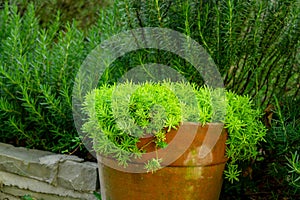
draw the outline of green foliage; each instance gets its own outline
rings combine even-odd
[[[29,195],[23,195],[25,196],[21,197],[21,200],[35,200],[35,198],[33,198]]]
[[[31,3],[27,8],[27,12],[21,17],[16,6],[9,6],[7,3],[0,12],[0,92],[1,96],[0,101],[0,138],[1,142],[12,142],[29,147],[60,152],[72,152],[81,146],[81,141],[76,139],[77,133],[73,123],[71,95],[72,91],[74,77],[81,63],[93,46],[84,41],[83,33],[76,28],[76,24],[67,24],[64,31],[59,31],[60,23],[60,17],[57,15],[55,20],[47,30],[41,28],[35,15],[34,7]],[[96,36],[95,31],[90,33]]]
[[[96,192],[93,193],[97,200],[102,200],[102,199],[101,195]]]
[[[35,13],[37,18],[40,25],[44,28],[51,26],[52,22],[55,21],[56,15],[58,11],[60,13],[61,23],[61,28],[63,29],[67,23],[71,22],[75,19],[78,23],[78,27],[87,31],[89,27],[96,23],[98,19],[98,13],[100,9],[107,6],[112,3],[110,0],[103,0],[99,1],[95,0],[86,1],[82,0],[53,0],[49,1],[33,0],[0,0],[0,10],[3,4],[7,1],[11,5],[17,5],[20,14],[23,15],[27,10],[28,5],[32,3],[35,8]]]
[[[289,173],[291,173],[290,180],[289,180],[291,185],[297,188],[300,188],[300,162],[298,153],[297,151],[291,155],[291,159],[287,158],[289,170]]]
[[[226,151],[229,159],[228,164],[228,170],[226,170],[225,175],[230,181],[237,180],[241,171],[238,167],[238,162],[248,161],[251,159],[255,159],[258,153],[257,144],[263,140],[266,133],[264,125],[260,122],[261,112],[253,108],[253,104],[247,96],[240,96],[228,91],[224,100],[225,104],[217,105],[222,107],[217,107],[213,109],[212,99],[215,91],[206,87],[198,88],[187,83],[173,83],[166,81],[161,83],[148,83],[136,84],[128,82],[110,86],[105,85],[89,93],[86,97],[83,109],[88,118],[83,127],[83,131],[89,135],[94,141],[94,149],[103,155],[111,155],[118,160],[120,164],[126,167],[129,161],[132,156],[138,157],[144,152],[142,148],[137,148],[138,138],[150,134],[156,137],[157,146],[161,147],[159,142],[163,142],[166,134],[173,128],[177,128],[181,122],[188,120],[195,120],[203,124],[213,121],[213,116],[217,113],[219,109],[226,109],[226,116],[222,122],[229,133],[229,137],[227,141],[228,147]],[[191,97],[191,94],[186,95],[189,87],[192,88],[192,92],[196,98],[198,110],[194,108],[198,114],[185,112],[185,110],[191,110],[190,99],[180,98],[184,96]],[[161,160],[157,158],[145,163],[145,168],[149,171],[154,171],[159,169]]]
[[[161,165],[162,159],[152,158],[152,159],[148,161],[145,165],[145,170],[146,168],[147,172],[151,172],[153,173],[158,170],[161,169]]]
[[[258,155],[257,144],[262,141],[264,141],[264,137],[266,134],[266,129],[260,120],[262,116],[262,112],[258,109],[252,109],[254,105],[247,96],[238,96],[232,92],[228,92],[227,97],[228,105],[226,115],[226,120],[225,126],[230,134],[227,144],[229,145],[227,151],[227,156],[232,159],[228,162],[231,162],[233,167],[237,162],[246,161],[250,158],[254,158]],[[231,172],[237,173],[237,171],[231,168],[224,174],[229,178],[233,175]]]
[[[300,120],[299,109],[295,109],[299,106],[300,101],[287,96],[282,96],[277,98],[273,97],[275,104],[269,104],[267,109],[265,111],[265,123],[270,127],[265,137],[266,142],[260,144],[258,148],[260,153],[255,161],[254,160],[249,163],[243,163],[243,177],[241,177],[239,183],[232,185],[225,182],[223,190],[223,199],[245,199],[249,198],[260,199],[298,199],[300,192],[299,187],[296,187],[299,183],[297,170],[299,162],[297,159],[300,149]]]
[[[109,21],[111,33],[119,32],[117,26],[124,25],[125,30],[141,27],[155,27],[170,28],[181,32],[189,36],[201,44],[212,57],[223,77],[226,88],[241,94],[246,94],[252,96],[256,105],[265,105],[273,100],[272,96],[285,94],[295,98],[300,91],[299,82],[299,60],[300,17],[299,1],[295,0],[271,1],[244,1],[230,0],[222,1],[186,0],[148,1],[128,0],[126,1],[115,1],[114,7],[107,10],[105,14],[115,12],[113,20]],[[129,66],[146,63],[161,63],[171,66],[183,75],[189,81],[203,84],[202,77],[190,64],[174,55],[166,52],[154,50],[131,53],[120,60],[120,68],[125,69]]]
[[[281,182],[281,187],[285,187],[289,185],[294,187],[286,188],[285,190],[290,192],[291,194],[300,192],[299,187],[299,157],[298,153],[300,150],[299,144],[300,142],[300,117],[298,109],[294,109],[299,105],[299,100],[296,101],[286,97],[282,97],[278,99],[274,97],[275,103],[273,110],[272,126],[270,132],[266,138],[267,142],[266,147],[265,147],[269,155],[268,159],[266,160],[268,168],[267,169],[268,172],[276,181]]]
[[[241,94],[247,94],[253,98],[256,105],[265,105],[269,102],[275,102],[275,111],[270,130],[266,137],[266,143],[260,150],[267,155],[259,155],[263,161],[255,164],[261,167],[257,171],[267,171],[267,176],[276,179],[271,184],[285,186],[298,184],[297,157],[299,151],[299,117],[296,113],[299,102],[293,103],[274,99],[272,95],[281,96],[289,96],[293,102],[299,97],[300,89],[299,84],[300,80],[299,71],[300,62],[299,45],[299,0],[269,1],[244,1],[230,0],[222,1],[170,0],[160,1],[116,0],[110,8],[100,11],[99,15],[94,14],[99,8],[99,1],[72,1],[66,0],[44,1],[35,1],[34,6],[26,4],[32,1],[10,0],[11,6],[5,5],[0,1],[0,137],[1,142],[14,142],[30,147],[68,153],[72,152],[82,146],[72,121],[71,92],[75,73],[87,54],[102,41],[114,34],[133,28],[150,26],[165,27],[185,33],[197,41],[209,52],[224,78],[226,88]],[[173,67],[189,81],[202,85],[203,81],[201,75],[186,61],[171,53],[152,49],[146,49],[126,54],[114,62],[101,79],[102,83],[114,83],[133,66],[142,65],[146,63],[162,63]],[[258,156],[252,145],[252,138],[244,142],[245,135],[259,128],[245,129],[243,120],[237,120],[227,128],[240,130],[236,137],[230,137],[227,144],[232,143],[231,147],[242,147],[236,151],[227,148],[229,155],[241,154],[246,161],[244,147],[253,156]],[[209,122],[212,114],[219,122],[218,114],[206,107],[207,103],[203,100],[200,112],[200,121]],[[224,174],[232,181],[242,169],[234,167],[242,164],[234,158]],[[199,113],[195,113],[192,106],[182,111],[183,120],[187,120],[187,113],[191,113],[190,120],[198,119]],[[191,93],[183,93],[185,87],[179,88],[176,95],[180,101],[192,99]],[[85,36],[75,27],[89,26],[95,23],[96,17],[98,18],[96,25],[89,28]],[[237,102],[238,110],[227,110],[241,117],[244,113],[238,111],[245,105]],[[71,24],[65,21],[73,21],[74,17],[80,22]],[[159,139],[163,141],[162,132],[156,132]],[[127,139],[127,146],[132,145],[131,137]],[[203,90],[204,97],[209,94],[209,90]],[[157,141],[158,145],[165,146],[163,142]],[[17,3],[19,10],[12,4]],[[286,191],[296,192],[293,188]],[[197,96],[200,103],[202,96]],[[57,10],[62,10],[57,15]],[[125,157],[130,155],[123,153]]]
[[[106,85],[89,93],[86,98],[84,109],[85,113],[90,117],[83,127],[83,130],[91,136],[96,142],[95,149],[105,155],[114,154],[120,163],[126,166],[129,158],[128,152],[137,154],[137,156],[141,153],[136,145],[138,138],[147,134],[153,134],[157,139],[157,146],[164,146],[164,135],[160,133],[164,127],[169,131],[179,125],[181,121],[181,106],[178,100],[172,91],[164,85],[160,85],[148,83],[137,85],[129,82],[125,84],[108,86]]]

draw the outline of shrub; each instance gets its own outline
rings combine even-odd
[[[284,188],[286,186],[286,192],[292,193],[299,193],[300,183],[300,173],[299,168],[300,162],[299,158],[300,146],[299,147],[300,139],[300,115],[297,109],[294,109],[299,105],[300,101],[294,101],[290,98],[284,97],[279,98],[275,98],[275,103],[273,109],[274,114],[272,116],[270,132],[267,138],[267,143],[265,147],[268,153],[267,166],[267,170],[270,175],[277,181],[281,183],[279,186]],[[287,187],[289,185],[294,187]]]
[[[296,109],[300,102],[299,100],[293,100],[291,97],[283,96],[282,97],[274,98],[274,104],[269,104],[268,108],[265,110],[266,114],[265,116],[269,129],[265,138],[266,141],[259,146],[260,153],[255,161],[254,160],[250,163],[245,163],[244,166],[243,176],[240,180],[240,182],[233,185],[225,182],[222,195],[223,199],[246,199],[250,198],[259,199],[297,199],[300,193],[299,186],[299,158],[300,146],[298,145],[300,142],[300,116],[298,110]]]
[[[112,29],[119,32],[126,27],[121,24],[112,27],[111,24],[118,24],[117,20],[114,16],[115,12],[100,13],[97,23],[93,26],[85,33],[77,27],[76,20],[71,23],[67,23],[62,30],[62,24],[59,12],[46,29],[42,28],[36,15],[34,5],[30,3],[23,14],[21,14],[16,5],[9,5],[7,2],[0,11],[0,92],[1,96],[0,101],[0,135],[1,133],[0,141],[35,148],[53,151],[62,153],[64,152],[73,153],[79,149],[81,149],[76,153],[85,154],[81,139],[78,135],[73,121],[72,110],[72,93],[74,80],[78,69],[88,53],[98,45],[101,41],[109,36],[113,33]],[[115,74],[111,74],[102,81],[114,80]],[[124,72],[123,68],[120,72]]]
[[[12,142],[34,148],[49,150],[56,152],[71,152],[75,150],[80,143],[76,130],[73,124],[71,94],[74,77],[81,63],[92,46],[84,41],[83,33],[77,29],[75,23],[71,24],[67,24],[64,31],[59,31],[60,23],[59,15],[46,30],[40,27],[37,19],[35,15],[34,7],[31,3],[27,8],[27,12],[21,17],[16,6],[10,6],[6,4],[4,9],[0,10],[0,81],[0,92],[1,96],[0,101],[0,124],[1,142]]]
[[[279,96],[283,94],[296,98],[300,90],[299,82],[300,78],[299,59],[300,17],[299,1],[295,0],[273,1],[239,1],[235,0],[217,1],[208,1],[188,0],[146,1],[129,0],[125,1],[115,1],[115,5],[105,13],[114,13],[113,21],[107,20],[111,27],[109,28],[113,34],[119,31],[117,26],[124,25],[124,29],[153,26],[174,29],[191,37],[202,45],[212,57],[223,77],[226,88],[241,94],[247,94],[254,98],[256,104],[265,106],[273,100],[273,95]],[[120,66],[122,69],[137,64],[152,62],[165,64],[173,67],[182,74],[190,81],[203,84],[202,77],[190,64],[174,55],[160,50],[149,50],[141,52],[136,52],[123,59]]]

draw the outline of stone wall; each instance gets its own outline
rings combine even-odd
[[[69,200],[73,200],[77,199],[84,200],[89,200],[96,199],[94,195],[93,196],[94,191],[99,191],[97,164],[90,162],[85,162],[81,159],[75,156],[61,155],[38,150],[32,150],[20,147],[17,148],[11,145],[0,143],[0,200],[16,200],[25,195],[29,195],[35,199],[54,200],[60,199]]]

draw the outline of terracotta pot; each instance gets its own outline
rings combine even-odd
[[[173,130],[167,134],[168,147],[164,149],[159,149],[159,154],[163,159],[163,168],[153,173],[128,173],[116,168],[109,167],[103,163],[113,164],[117,165],[115,160],[98,156],[102,198],[105,200],[169,200],[215,200],[219,199],[222,183],[223,170],[226,163],[225,153],[227,133],[223,128],[223,124],[210,123],[202,127],[200,124],[192,123],[185,123],[181,125],[179,130]],[[151,142],[154,139],[150,137],[142,139],[138,146],[143,147],[148,153],[140,159],[133,160],[130,166],[138,166],[142,168],[147,160],[156,154],[155,149],[155,144]],[[176,148],[181,154],[176,156],[170,155]],[[186,148],[181,148],[187,144],[190,145]],[[167,163],[173,160],[173,163]],[[168,160],[169,157],[173,158]]]

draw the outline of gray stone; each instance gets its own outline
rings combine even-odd
[[[49,195],[42,198],[47,199],[57,199],[57,195],[63,197],[62,199],[95,199],[93,192],[99,190],[98,169],[97,163],[87,162],[76,156],[63,155],[37,150],[31,150],[20,147],[14,147],[11,145],[0,143],[0,189],[1,199],[3,195],[25,194],[34,194],[38,199],[43,197],[39,195]]]
[[[17,148],[6,144],[0,143],[0,171],[4,171],[17,174],[23,176],[32,178],[54,184],[56,183],[56,177],[58,169],[58,162],[46,163],[41,163],[40,158],[51,156],[55,156],[55,154],[48,152],[36,150],[31,150],[21,147]]]
[[[69,155],[55,154],[53,155],[47,155],[39,158],[40,163],[43,164],[47,165],[51,165],[58,162],[63,162],[67,160],[78,162],[82,162],[85,160],[81,158],[76,157],[78,156]]]
[[[73,161],[67,160],[67,161],[60,163],[59,166],[58,176],[57,179],[58,185],[66,188],[69,189],[81,191],[95,191],[97,188],[98,179],[97,172],[97,164],[89,162],[82,163],[78,163]]]
[[[39,200],[59,200],[57,199],[66,200],[80,200],[79,198],[61,197],[62,196],[52,195],[46,194],[33,192],[28,190],[20,189],[16,187],[4,187],[2,190],[8,199],[9,200],[11,200],[11,198],[15,199],[20,200],[20,198],[26,196],[24,195],[28,195],[33,198]],[[2,200],[1,197],[0,200]]]
[[[4,171],[17,174],[23,176],[32,178],[56,185],[58,170],[59,163],[64,161],[69,160],[76,162],[83,162],[84,160],[75,156],[62,155],[58,154],[54,154],[49,152],[38,150],[27,149],[22,147],[17,148],[11,145],[0,143],[0,171]]]
[[[39,193],[37,194],[43,195],[41,194],[48,195],[49,197],[53,196],[58,198],[56,199],[67,199],[67,198],[71,199],[92,200],[96,199],[92,193],[83,193],[68,189],[60,187],[56,187],[47,183],[33,179],[25,177],[22,177],[15,174],[0,171],[0,182],[1,182],[3,186],[0,190],[1,191],[6,194],[13,195],[17,194],[20,195],[24,195],[29,193],[34,194]]]
[[[19,200],[21,199],[13,195],[7,194],[0,190],[0,200]]]

